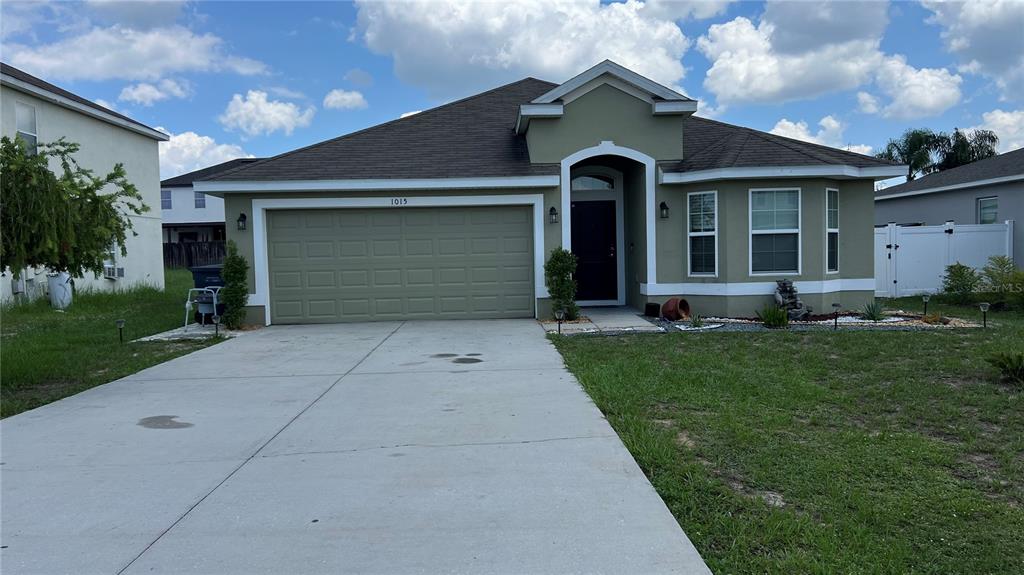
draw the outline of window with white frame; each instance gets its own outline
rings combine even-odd
[[[826,189],[826,271],[834,273],[839,271],[839,264],[838,260],[839,254],[839,192],[835,189]]]
[[[161,190],[161,209],[167,210],[172,209],[172,194],[171,190]]]
[[[204,192],[194,191],[194,207],[197,209],[205,209],[206,205],[206,197]]]
[[[694,192],[688,194],[688,233],[689,275],[708,275],[712,276],[717,274],[717,194],[714,190],[705,192]]]
[[[799,273],[800,244],[800,189],[751,189],[750,194],[750,269],[753,274],[789,273]]]
[[[15,107],[16,123],[16,136],[21,138],[25,143],[29,152],[35,154],[37,147],[37,137],[36,114],[35,107],[26,104],[16,103]]]
[[[977,222],[980,224],[990,224],[997,223],[998,219],[998,197],[986,197],[977,199]]]

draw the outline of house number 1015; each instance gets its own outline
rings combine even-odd
[[[403,206],[408,204],[408,198],[390,198],[390,206]]]

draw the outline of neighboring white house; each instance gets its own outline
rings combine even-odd
[[[126,242],[127,256],[122,257],[119,252],[112,256],[107,271],[98,278],[90,274],[82,278],[74,278],[77,289],[114,290],[142,284],[164,288],[164,271],[162,258],[158,142],[169,140],[168,135],[6,64],[0,64],[0,116],[3,136],[11,137],[20,136],[32,144],[53,142],[62,137],[81,146],[75,157],[81,166],[105,175],[118,163],[123,164],[129,179],[137,187],[150,211],[142,215],[131,217],[136,235],[129,234]],[[0,282],[0,300],[6,301],[12,297],[15,289],[38,295],[46,284],[46,269],[29,269],[23,274],[24,286],[13,286],[11,270],[5,270]]]
[[[258,160],[258,158],[238,158],[219,164],[163,180],[161,184],[161,208],[163,223],[163,243],[172,243],[220,241],[225,240],[224,199],[214,196],[210,196],[193,190],[193,181],[211,177]]]

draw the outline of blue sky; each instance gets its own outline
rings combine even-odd
[[[454,3],[439,0],[396,2],[97,2],[2,3],[3,60],[172,134],[172,141],[162,145],[161,166],[165,177],[242,155],[273,155],[386,121],[530,75],[558,83],[607,57],[701,101],[701,114],[728,122],[863,152],[875,151],[908,127],[995,129],[1005,150],[1024,146],[1024,0],[961,3],[905,2],[664,2],[539,1]]]

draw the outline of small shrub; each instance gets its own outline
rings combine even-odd
[[[700,328],[704,326],[704,321],[699,314],[694,313],[691,317],[690,324],[691,328]]]
[[[777,329],[787,327],[789,319],[787,311],[783,308],[772,305],[767,305],[762,310],[757,312],[757,316],[766,328]]]
[[[981,279],[976,271],[972,268],[958,262],[946,267],[946,272],[943,278],[943,284],[942,289],[943,293],[952,303],[961,305],[970,303],[980,283]]]
[[[884,307],[877,301],[871,301],[864,306],[861,311],[860,314],[861,319],[877,322],[885,318]]]
[[[1019,385],[1024,385],[1024,353],[1020,352],[998,352],[988,357],[987,361],[999,371],[1002,378],[1007,381]]]
[[[993,295],[992,299],[994,303],[1004,304],[1008,302],[1010,293],[1014,288],[1015,277],[1018,271],[1012,259],[1006,256],[991,256],[981,271],[982,288]]]
[[[576,320],[579,315],[579,308],[576,302],[576,296],[577,284],[574,277],[577,265],[576,256],[569,251],[561,248],[554,248],[544,266],[545,280],[551,298],[552,310],[565,309],[565,320]]]
[[[227,241],[227,253],[224,261],[222,273],[225,285],[220,292],[220,297],[226,307],[222,321],[228,329],[237,329],[243,325],[246,316],[245,307],[248,298],[247,275],[249,266],[245,258],[238,253],[237,246],[234,241]]]

